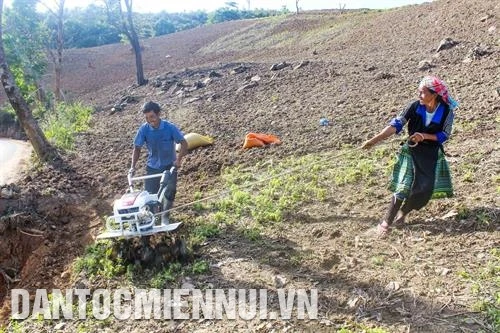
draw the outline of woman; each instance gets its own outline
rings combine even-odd
[[[459,105],[449,94],[447,86],[443,81],[434,76],[428,76],[423,78],[418,88],[419,100],[411,103],[378,134],[363,143],[362,148],[367,149],[396,133],[400,133],[406,123],[408,125],[409,137],[408,142],[403,145],[394,168],[390,188],[394,193],[384,219],[377,228],[380,235],[385,236],[389,233],[391,224],[403,222],[409,212],[423,208],[432,197],[451,197],[453,193],[450,174],[447,162],[446,162],[442,145],[451,135],[454,116],[453,110]]]

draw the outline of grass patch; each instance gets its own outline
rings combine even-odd
[[[454,123],[454,129],[457,133],[462,132],[466,133],[473,132],[477,129],[479,125],[479,121],[477,120],[459,120]]]
[[[101,276],[110,279],[127,271],[121,259],[113,255],[113,246],[111,241],[101,241],[97,243],[92,244],[87,247],[83,256],[76,259],[74,266],[75,271],[78,273],[84,270],[90,277]]]
[[[203,260],[195,260],[190,266],[191,273],[194,274],[204,274],[208,272],[209,272],[209,264],[207,261]]]
[[[457,213],[456,220],[460,221],[461,220],[472,220],[477,223],[478,226],[482,227],[486,227],[493,226],[498,219],[495,209],[489,209],[484,207],[476,208],[470,208],[462,204],[457,207]]]
[[[458,272],[459,277],[466,283],[467,283],[476,300],[471,307],[473,311],[480,312],[484,315],[488,325],[492,332],[500,332],[500,248],[494,248],[489,251],[490,258],[486,264],[481,266],[478,271],[465,271],[465,270]]]
[[[89,124],[91,117],[92,110],[91,108],[80,103],[69,104],[63,103],[59,103],[53,112],[45,113],[41,126],[48,140],[52,142],[55,146],[64,150],[73,150],[75,139],[75,134],[85,131],[89,128]]]
[[[360,332],[367,333],[388,333],[390,332],[382,328],[377,327],[373,328],[370,328],[362,324],[356,323],[350,323],[348,324],[344,324],[342,328],[336,330],[336,333],[356,333]]]
[[[170,283],[176,281],[177,277],[182,271],[182,265],[179,263],[172,263],[162,270],[155,274],[151,280],[150,285],[153,288],[162,289],[166,287]]]
[[[375,266],[379,266],[379,267],[384,265],[385,261],[385,257],[382,255],[378,255],[371,257],[370,262]]]
[[[216,236],[220,233],[220,229],[218,223],[219,219],[215,219],[214,222],[204,223],[204,218],[199,218],[197,223],[191,231],[190,236],[188,243],[191,248],[202,245],[208,239],[212,237]],[[220,214],[217,215],[220,216]]]
[[[161,289],[166,288],[170,285],[175,283],[183,276],[187,276],[203,274],[208,273],[210,270],[209,264],[206,260],[198,259],[188,265],[183,266],[182,264],[178,263],[172,263],[163,269],[155,272],[150,280],[149,286],[152,288]]]
[[[217,236],[221,229],[231,225],[245,238],[251,241],[260,241],[264,233],[280,227],[285,219],[302,206],[320,201],[324,201],[340,187],[355,184],[370,183],[388,172],[386,166],[391,158],[390,150],[385,147],[381,147],[371,152],[361,151],[350,146],[347,146],[334,153],[313,154],[300,157],[291,157],[276,163],[272,161],[264,161],[254,166],[238,166],[224,169],[221,176],[227,191],[225,195],[194,209],[199,215],[190,234],[189,244],[194,246],[201,244],[211,237]],[[198,192],[194,200],[202,199]]]

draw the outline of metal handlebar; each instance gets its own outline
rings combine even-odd
[[[164,177],[162,176],[168,171],[166,170],[161,173],[149,175],[134,177],[129,173],[127,176],[129,187],[130,192],[134,191],[133,190],[133,186],[132,188],[133,181],[149,179],[156,178]],[[169,171],[172,173],[176,170],[176,166],[172,166]]]

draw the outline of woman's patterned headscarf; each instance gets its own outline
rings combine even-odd
[[[448,88],[445,82],[434,76],[425,76],[419,84],[419,88],[425,87],[433,91],[438,94],[442,98],[445,103],[449,105],[450,109],[453,110],[458,107],[458,102],[449,95]]]

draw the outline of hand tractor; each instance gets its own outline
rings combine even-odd
[[[167,235],[172,232],[176,231],[182,223],[170,223],[169,215],[169,211],[172,207],[172,201],[167,199],[175,196],[177,177],[177,169],[174,167],[159,174],[134,177],[130,174],[127,176],[129,188],[127,193],[113,203],[113,215],[108,217],[106,221],[106,230],[97,236],[97,239],[105,239],[109,238],[122,240],[122,246],[119,245],[121,256],[131,260],[135,260],[140,259],[141,262],[150,262],[154,255],[154,251],[150,244],[150,236],[163,233]],[[133,183],[138,181],[157,177],[161,177],[158,193],[150,193],[144,190],[134,190]],[[172,237],[172,243],[175,247],[170,251],[182,259],[188,255],[184,241],[179,238],[175,240]],[[140,239],[142,244],[136,252],[130,249],[137,247],[132,245],[134,239]],[[127,251],[127,255],[122,254]],[[139,255],[134,254],[139,251]]]

